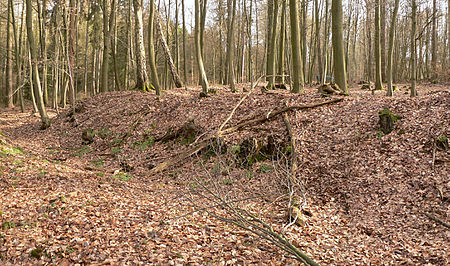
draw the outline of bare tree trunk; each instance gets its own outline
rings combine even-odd
[[[84,67],[83,86],[83,90],[86,97],[88,96],[88,62],[89,42],[89,23],[88,19],[86,19],[85,36],[85,50]],[[88,2],[87,6],[88,5],[87,13],[89,14],[90,10],[90,5]]]
[[[375,43],[374,48],[375,46],[375,53],[376,69],[375,90],[381,90],[382,88],[382,84],[381,63],[381,49],[380,32],[381,28],[380,23],[380,0],[376,0],[375,5]]]
[[[286,0],[281,0],[282,2],[281,22],[280,23],[281,25],[279,41],[279,45],[278,64],[278,75],[280,75],[277,80],[280,84],[284,84],[285,82],[284,70],[285,60],[285,44],[286,34],[285,36],[286,30]]]
[[[324,64],[321,79],[321,83],[325,85],[327,72],[328,66],[328,56],[329,36],[329,18],[328,20],[329,14],[329,0],[325,0],[325,21],[324,30],[325,34],[324,35],[325,39],[324,46]]]
[[[174,65],[172,57],[168,46],[163,32],[161,26],[161,22],[160,24],[161,19],[159,13],[155,12],[156,26],[157,31],[158,31],[164,54],[166,58],[166,63],[167,61],[174,82],[176,87],[179,88],[183,87],[183,84],[180,77],[179,77],[176,66]]]
[[[200,35],[201,35],[200,31],[201,31],[200,11],[199,0],[195,0],[195,46],[196,54],[198,69],[201,80],[202,90],[204,94],[208,93],[209,86],[204,67],[203,62],[201,47]],[[203,15],[206,16],[206,14]]]
[[[411,87],[410,96],[412,97],[417,96],[416,83],[416,74],[417,76],[416,70],[417,64],[416,59],[417,61],[416,41],[416,37],[417,11],[417,7],[416,0],[411,0],[411,7],[412,12],[411,16],[412,18],[411,35],[410,39],[411,43],[410,54],[411,52]]]
[[[7,33],[6,44],[6,77],[5,81],[6,81],[5,87],[6,91],[5,96],[5,106],[10,108],[14,106],[13,101],[13,92],[12,65],[11,40],[11,12],[13,12],[13,8],[12,3],[11,1],[8,1],[7,16],[7,25],[6,29]]]
[[[366,17],[366,39],[367,51],[366,55],[367,65],[366,73],[367,77],[367,81],[370,85],[370,82],[372,78],[372,37],[370,23],[370,11],[369,13],[370,7],[370,1],[366,0],[366,10],[367,8]]]
[[[334,70],[337,84],[342,91],[346,94],[348,94],[346,75],[345,66],[345,60],[343,38],[343,29],[342,25],[343,19],[342,4],[342,0],[332,0],[332,8],[331,6],[332,14],[332,38],[333,48]]]
[[[110,22],[112,34],[111,35],[111,49],[113,62],[114,74],[114,88],[117,92],[121,90],[121,86],[119,76],[118,64],[117,59],[117,22],[116,24],[117,17],[116,12],[114,12],[114,16],[110,18],[111,20],[111,24]]]
[[[315,0],[315,7],[316,21],[315,19],[316,27],[316,42],[317,56],[317,60],[319,75],[319,77],[322,77],[323,73],[322,59],[321,48],[321,41],[320,34],[321,24],[321,20],[319,11],[320,9],[318,0]]]
[[[301,35],[302,40],[301,38],[302,49],[301,47],[302,55],[302,69],[304,81],[306,82],[306,74],[307,60],[306,62],[307,54],[307,27],[307,15],[308,5],[307,0],[302,0],[302,14]]]
[[[233,60],[234,54],[234,26],[235,16],[236,4],[236,0],[227,0],[228,14],[228,21],[227,44],[227,80],[229,85],[232,92],[236,92],[235,84],[235,80]]]
[[[50,120],[47,114],[45,107],[41,90],[39,77],[38,66],[36,62],[37,58],[36,51],[36,47],[33,34],[32,17],[32,7],[31,0],[26,0],[26,18],[27,34],[30,52],[30,56],[31,64],[32,68],[30,69],[32,77],[33,83],[33,90],[36,97],[37,106],[39,111],[42,123],[41,129],[45,129],[50,127]]]
[[[142,0],[133,0],[135,17],[135,38],[136,60],[136,70],[137,74],[136,81],[136,88],[145,91],[149,91],[149,84],[147,72],[144,43],[143,28]]]
[[[248,52],[248,80],[250,80],[251,84],[251,89],[253,86],[253,78],[252,59],[252,34],[251,30],[252,24],[252,12],[253,0],[251,0],[250,3],[249,10],[246,14],[247,24]]]
[[[381,58],[381,70],[382,82],[386,82],[386,0],[381,0],[380,5],[380,32]]]
[[[293,88],[291,88],[292,93],[296,93],[303,92],[303,81],[304,83],[303,77],[301,55],[300,44],[300,40],[299,31],[300,33],[299,24],[299,14],[298,9],[297,0],[289,0],[290,15],[291,35],[291,44],[293,67]]]
[[[109,91],[108,79],[109,71],[109,56],[111,43],[112,19],[115,15],[115,6],[116,0],[112,0],[111,5],[111,14],[109,14],[109,0],[103,0],[103,24],[104,44],[103,55],[101,75],[101,92],[105,92]]]
[[[183,25],[183,67],[184,81],[186,85],[188,81],[187,78],[187,66],[186,47],[186,32],[185,15],[185,0],[182,0],[182,7]]]
[[[438,72],[437,65],[437,18],[436,20],[437,14],[437,1],[433,0],[433,5],[432,24],[432,38],[431,43],[432,49],[431,56],[432,56],[431,60],[431,64],[433,73],[432,75],[433,79],[437,79],[437,70]],[[450,12],[449,9],[448,12]]]
[[[176,0],[175,3],[176,6],[175,11],[175,32],[174,30],[175,38],[175,64],[177,72],[178,72],[180,68],[179,65],[179,43],[178,30],[179,24],[178,20],[179,14],[178,4],[178,0]]]
[[[21,87],[22,79],[22,72],[21,67],[22,69],[23,62],[20,55],[21,55],[22,39],[23,16],[24,12],[23,11],[24,9],[22,8],[21,24],[19,37],[16,35],[18,35],[17,30],[17,24],[15,20],[15,13],[14,8],[11,8],[11,20],[13,28],[14,44],[15,63],[16,79],[16,87],[18,87],[18,95],[22,113],[23,112],[25,112],[25,108],[23,96],[23,88]],[[12,7],[13,7],[13,0],[8,0],[8,4]]]
[[[270,47],[269,53],[268,56],[268,66],[267,73],[269,84],[268,82],[267,89],[274,89],[275,83],[275,74],[276,76],[275,67],[276,63],[275,59],[276,53],[277,31],[278,14],[279,4],[279,0],[273,0],[273,8],[272,27],[271,38],[269,47]]]
[[[155,62],[155,57],[154,38],[154,34],[155,6],[154,0],[151,0],[150,3],[149,21],[148,30],[148,37],[149,55],[149,59],[151,74],[152,84],[155,88],[156,92],[157,95],[161,95],[161,90]]]
[[[266,52],[264,53],[266,56],[266,70],[265,72],[267,76],[265,81],[270,81],[269,73],[268,73],[270,66],[271,62],[269,62],[269,56],[271,49],[272,41],[272,37],[273,29],[272,31],[273,26],[274,2],[276,0],[267,0],[267,18],[266,33],[265,48]]]
[[[395,41],[396,29],[397,17],[399,6],[399,0],[395,0],[393,14],[392,13],[391,25],[389,35],[389,44],[387,72],[387,79],[388,85],[387,96],[393,96],[393,88],[392,81],[393,73],[392,75],[393,55]]]

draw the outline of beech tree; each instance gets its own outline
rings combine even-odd
[[[31,0],[26,0],[26,21],[27,35],[31,65],[31,72],[33,88],[33,92],[35,97],[35,101],[37,104],[37,108],[39,112],[41,119],[42,124],[41,128],[44,129],[50,127],[50,120],[47,113],[44,103],[43,98],[39,76],[39,71],[37,62],[37,58],[36,45],[33,34],[33,24],[32,20],[33,14],[32,9],[33,9],[32,5]]]
[[[143,27],[143,21],[142,4],[143,0],[133,0],[134,9],[135,17],[135,40],[136,62],[136,88],[145,91],[150,89],[150,85],[149,83],[146,64],[146,60],[144,44]]]
[[[291,35],[291,44],[293,67],[293,85],[292,92],[298,93],[303,91],[303,85],[304,80],[302,68],[302,63],[300,47],[299,26],[299,21],[297,0],[289,0],[290,15]]]
[[[380,0],[376,0],[375,5],[375,46],[374,44],[375,50],[375,61],[376,65],[375,80],[375,90],[381,90],[382,88],[382,81],[381,50],[381,42],[380,37],[381,31],[380,16],[380,4],[381,4]]]
[[[387,65],[387,81],[388,85],[387,92],[387,96],[393,96],[393,87],[392,83],[393,75],[392,73],[393,67],[392,68],[393,62],[393,58],[394,46],[396,34],[396,29],[397,17],[399,6],[399,0],[395,0],[394,4],[394,8],[391,19],[391,24],[389,34],[389,47]]]
[[[2,75],[0,101],[3,106],[19,105],[25,111],[25,98],[31,101],[37,112],[39,98],[35,91],[32,71],[34,64],[38,65],[40,89],[45,106],[66,108],[69,102],[72,108],[78,97],[90,96],[106,91],[137,88],[149,91],[152,87],[158,95],[173,87],[202,85],[202,90],[207,93],[210,81],[227,85],[235,92],[237,83],[246,82],[253,84],[255,78],[265,74],[266,89],[287,81],[292,92],[301,92],[305,82],[311,83],[314,79],[323,84],[334,80],[344,90],[357,81],[375,82],[375,89],[380,89],[386,80],[387,95],[392,95],[393,84],[403,82],[419,83],[426,80],[438,83],[448,79],[449,29],[448,1],[429,0],[416,3],[415,15],[412,17],[412,0],[349,0],[343,8],[342,1],[318,0],[251,0],[213,0],[209,6],[206,0],[198,0],[197,7],[186,0],[145,1],[141,0],[50,1],[46,0],[32,2],[35,13],[32,18],[36,58],[30,61],[26,23],[26,1],[5,0],[0,9],[4,15],[1,20],[4,53],[0,54]],[[33,93],[22,93],[32,87]],[[412,37],[414,23],[416,34]],[[346,75],[341,77],[342,69]]]
[[[200,12],[201,14],[199,0],[195,0],[195,12],[194,10],[195,16],[195,46],[197,62],[200,79],[203,93],[206,94],[208,93],[209,86],[204,67],[201,46],[201,41],[200,41],[202,32],[201,28]],[[207,14],[203,14],[204,17]]]
[[[342,0],[332,0],[332,5],[331,9],[332,17],[332,37],[333,51],[334,67],[334,71],[336,78],[336,83],[339,87],[344,93],[348,94],[347,81],[346,77],[345,62],[344,46],[343,37],[343,19],[342,4]]]

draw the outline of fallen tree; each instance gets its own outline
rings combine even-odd
[[[208,146],[211,141],[218,138],[222,138],[235,132],[247,127],[253,126],[267,122],[285,113],[296,110],[300,110],[309,109],[343,101],[343,98],[335,98],[327,101],[316,103],[303,105],[289,106],[273,112],[269,112],[268,114],[261,116],[248,120],[240,122],[236,125],[223,129],[226,124],[231,118],[233,114],[237,108],[243,101],[242,99],[238,104],[233,110],[231,114],[222,125],[216,133],[199,142],[194,146],[186,151],[180,153],[170,159],[160,163],[149,171],[149,176],[154,175],[172,166],[197,153]],[[248,97],[248,93],[243,99]]]

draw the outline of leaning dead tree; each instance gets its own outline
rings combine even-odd
[[[155,12],[156,22],[156,29],[158,33],[159,39],[162,45],[163,51],[171,73],[174,83],[177,88],[182,88],[183,84],[176,67],[174,63],[168,46],[161,26],[161,19],[160,15],[158,11]]]

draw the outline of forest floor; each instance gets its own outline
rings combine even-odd
[[[295,260],[272,244],[247,231],[218,220],[214,216],[227,217],[227,212],[220,206],[194,211],[214,204],[206,187],[214,187],[214,192],[227,200],[236,200],[236,204],[261,218],[279,232],[286,224],[287,200],[282,158],[262,159],[244,167],[225,155],[201,153],[159,173],[149,176],[150,169],[186,150],[217,130],[243,95],[222,89],[210,97],[199,99],[199,89],[177,89],[165,93],[162,97],[138,92],[111,92],[83,100],[78,104],[75,123],[67,108],[58,115],[51,109],[52,127],[41,131],[39,117],[15,109],[0,109],[0,265],[32,264],[135,264],[144,263],[179,264],[296,264]],[[297,192],[303,199],[305,225],[290,226],[285,233],[285,237],[321,265],[413,264],[428,265],[449,265],[449,242],[450,189],[449,152],[434,147],[435,140],[450,135],[450,91],[448,86],[421,85],[418,97],[410,98],[403,85],[393,98],[384,97],[384,91],[371,92],[353,88],[350,95],[339,102],[311,109],[291,111],[289,117],[297,142],[298,166],[297,176],[302,185]],[[227,125],[234,125],[243,120],[264,115],[287,106],[321,102],[325,100],[314,88],[308,88],[304,94],[292,94],[282,90],[263,92],[258,89],[245,100]],[[233,150],[251,137],[276,136],[278,141],[286,141],[287,133],[281,116],[263,124],[245,128],[224,139],[224,143]],[[194,139],[176,139],[159,141],[170,128],[178,128],[192,119],[198,131]],[[378,129],[378,112],[385,108],[402,117],[390,134],[384,135]],[[90,140],[82,139],[83,132],[93,133]]]

